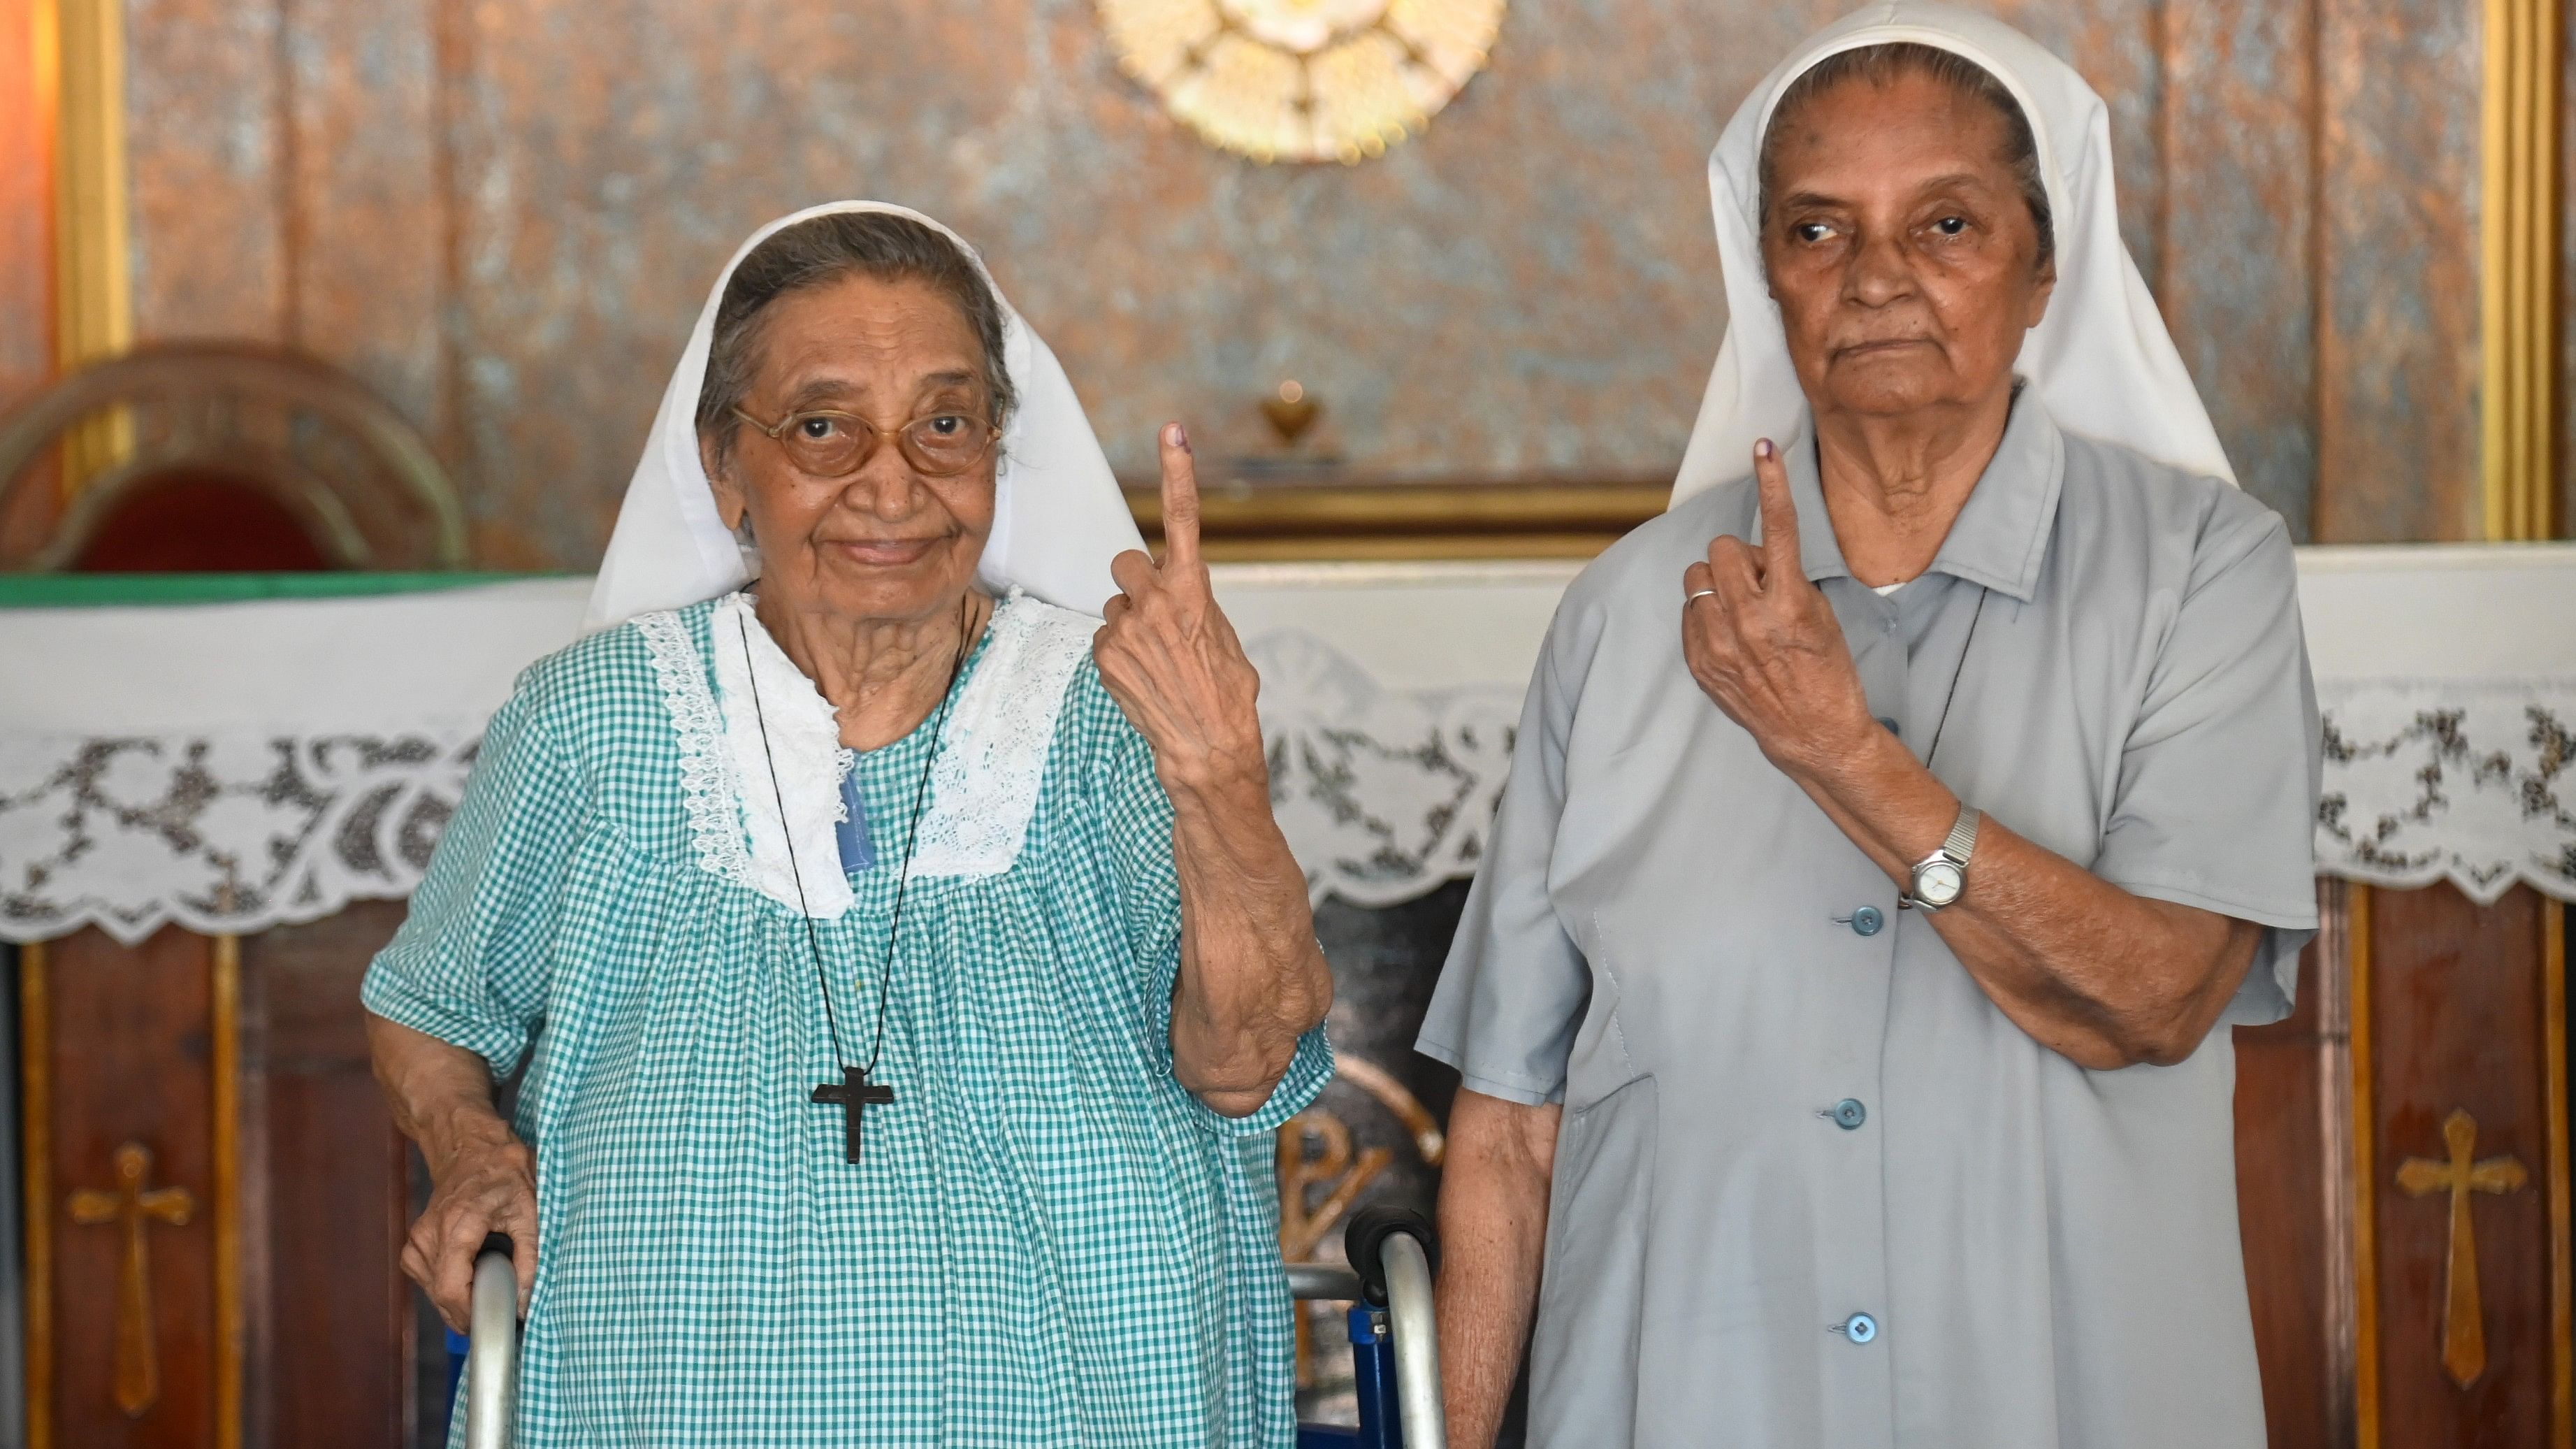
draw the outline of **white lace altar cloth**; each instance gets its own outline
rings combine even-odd
[[[173,922],[201,931],[243,933],[332,914],[353,900],[407,897],[458,799],[481,727],[521,666],[573,636],[589,581],[570,578],[388,597],[200,606],[0,611],[0,940],[46,940],[92,923],[129,942]],[[2447,879],[2483,902],[2522,882],[2576,901],[2576,546],[2303,550],[2302,593],[2328,748],[2317,841],[2320,873],[2400,887]],[[1222,565],[1218,589],[1263,674],[1262,710],[1279,819],[1315,893],[1369,906],[1396,905],[1473,873],[1504,776],[1526,676],[1571,564]]]
[[[2576,545],[2552,544],[2309,549],[2301,552],[2301,598],[2324,724],[2324,789],[2316,838],[2320,874],[2408,888],[2446,879],[2483,904],[2523,882],[2559,899],[2576,901]]]

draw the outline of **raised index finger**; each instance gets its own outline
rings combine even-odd
[[[1798,522],[1784,462],[1777,446],[1766,437],[1755,444],[1755,469],[1764,534],[1764,580],[1766,587],[1783,580],[1804,578]]]
[[[1194,461],[1183,425],[1176,422],[1165,425],[1160,436],[1162,522],[1165,544],[1163,563],[1166,568],[1178,565],[1195,567],[1199,560],[1200,501],[1195,478]]]

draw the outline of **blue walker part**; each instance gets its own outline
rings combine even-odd
[[[1355,1302],[1348,1315],[1359,1423],[1357,1427],[1307,1424],[1299,1425],[1297,1449],[1402,1449],[1402,1432],[1393,1343],[1382,1322],[1384,1311]]]
[[[1384,1311],[1358,1302],[1349,1310],[1348,1325],[1352,1346],[1359,1421],[1359,1442],[1368,1449],[1402,1449],[1402,1418],[1398,1394],[1396,1361],[1392,1339],[1384,1330]]]

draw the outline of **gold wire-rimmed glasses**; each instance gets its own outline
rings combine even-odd
[[[829,479],[856,473],[872,457],[885,430],[857,414],[836,410],[808,410],[789,413],[775,424],[765,424],[738,406],[731,409],[737,417],[778,444],[794,465],[810,476]],[[921,474],[950,477],[973,468],[991,452],[1001,433],[990,421],[953,410],[936,410],[910,420],[893,431],[902,456]]]

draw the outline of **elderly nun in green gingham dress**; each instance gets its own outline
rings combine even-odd
[[[692,424],[722,277],[676,377],[616,533],[592,611],[622,621],[533,666],[492,722],[463,799],[400,933],[368,973],[364,1003],[378,1018],[479,1055],[496,1078],[523,1069],[514,1130],[534,1152],[538,1238],[521,1361],[518,1445],[1283,1446],[1293,1441],[1291,1309],[1277,1247],[1272,1132],[1321,1088],[1332,1067],[1320,1026],[1297,1038],[1284,1075],[1249,1115],[1220,1114],[1176,1081],[1171,1022],[1183,924],[1171,803],[1147,742],[1104,686],[1089,613],[1109,593],[1107,559],[1136,540],[1095,441],[1054,357],[1001,303],[1016,412],[1003,435],[997,513],[980,567],[992,611],[931,718],[881,749],[843,749],[832,707],[759,622],[709,498]],[[870,1078],[895,1096],[863,1110],[860,1161],[847,1161],[843,1109],[809,1099],[818,1085],[869,1059],[883,980],[882,1040]],[[909,212],[847,203],[824,217]],[[884,973],[900,888],[900,938]],[[827,1024],[817,948],[837,1020]]]

